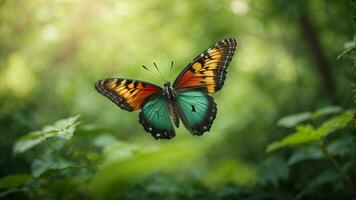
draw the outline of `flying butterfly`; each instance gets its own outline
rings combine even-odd
[[[157,139],[170,139],[175,137],[175,127],[179,127],[180,120],[188,130],[194,135],[202,135],[204,132],[209,131],[216,116],[217,110],[217,106],[213,99],[210,95],[220,90],[223,86],[226,76],[228,66],[234,54],[236,46],[236,40],[232,38],[228,38],[218,42],[197,56],[192,62],[188,64],[178,76],[173,84],[166,81],[163,88],[151,83],[131,79],[111,78],[100,80],[96,82],[95,87],[97,91],[111,100],[121,108],[131,112],[139,109],[139,121],[147,132]]]

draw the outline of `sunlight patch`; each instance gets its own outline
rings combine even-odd
[[[282,49],[278,51],[275,58],[277,60],[275,61],[276,63],[274,72],[276,77],[280,80],[286,82],[290,82],[295,80],[297,75],[297,73],[295,67],[296,67],[291,57]]]
[[[231,0],[230,7],[231,9],[234,14],[241,16],[246,15],[249,11],[249,6],[247,2],[242,0],[233,0],[232,2]]]
[[[13,54],[9,56],[8,62],[8,66],[3,69],[0,76],[0,91],[3,91],[8,92],[17,97],[24,97],[30,94],[34,87],[36,82],[36,78],[34,74],[26,64],[26,61],[21,55],[17,54]]]
[[[54,42],[58,40],[59,36],[59,32],[56,26],[52,25],[48,25],[44,27],[42,31],[42,37],[44,41],[49,42]]]
[[[114,7],[116,13],[121,16],[125,16],[130,14],[131,8],[128,2],[120,1],[121,2],[117,2]]]

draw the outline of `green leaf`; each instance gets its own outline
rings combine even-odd
[[[353,119],[355,112],[354,110],[349,110],[345,112],[344,113],[334,117],[326,121],[317,129],[315,134],[317,138],[320,138],[327,135],[328,134],[335,131],[335,130],[343,128]]]
[[[77,121],[79,117],[79,115],[65,119],[63,119],[58,121],[53,124],[55,125],[49,125],[45,126],[42,130],[32,132],[23,136],[19,139],[16,142],[12,151],[16,154],[22,153],[47,140],[47,139],[55,137],[68,140],[72,137],[76,127],[79,123]]]
[[[339,106],[329,106],[327,107],[321,108],[317,110],[312,114],[312,118],[315,119],[320,117],[324,115],[335,114],[340,113],[342,110],[343,109]]]
[[[235,159],[223,161],[216,167],[210,170],[209,175],[208,173],[205,177],[205,181],[208,185],[215,186],[219,186],[225,184],[226,182],[233,183],[237,183],[235,184],[246,186],[255,184],[257,178],[256,175],[256,170],[254,166],[249,165],[244,162],[240,161],[235,158]]]
[[[69,140],[72,137],[77,125],[80,123],[77,121],[80,115],[78,115],[76,116],[64,119],[62,119],[54,123],[54,125],[49,125],[45,126],[42,130],[44,132],[54,132],[54,133],[50,135],[57,137]]]
[[[244,195],[244,193],[246,193],[243,188],[235,186],[236,185],[226,184],[225,184],[217,190],[216,195],[217,198],[215,199],[239,199],[238,197],[242,195]],[[257,199],[258,199],[257,194],[256,194],[253,196]],[[240,199],[242,199],[241,197]],[[247,197],[246,199],[248,199]]]
[[[139,147],[125,143],[119,143],[110,145],[104,152],[106,158],[102,167],[98,171],[90,183],[90,190],[96,199],[113,199],[124,192],[129,187],[133,185],[137,180],[150,173],[176,168],[179,165],[197,156],[199,152],[199,146],[190,143],[184,140],[182,143],[175,141],[156,147]]]
[[[276,187],[280,186],[279,185],[279,181],[281,180],[285,180],[288,178],[289,174],[289,169],[287,163],[282,159],[278,157],[271,157],[264,161],[261,165],[261,166],[259,170],[259,181],[262,185],[266,185],[270,183]]]
[[[286,137],[279,141],[269,144],[266,151],[269,152],[284,147],[289,146],[306,143],[315,140],[315,136],[314,135],[315,129],[310,125],[306,125],[302,126],[298,126],[296,132]]]
[[[294,127],[302,122],[306,121],[310,119],[315,119],[321,116],[330,114],[334,114],[338,113],[342,111],[342,108],[339,106],[330,106],[322,108],[321,108],[312,113],[310,112],[306,112],[298,113],[286,116],[280,119],[277,123],[277,125],[282,127],[289,128]]]
[[[327,147],[327,152],[332,155],[335,156],[341,156],[352,155],[355,147],[352,137],[348,136],[343,137],[336,140],[330,143]]]
[[[305,148],[301,148],[294,152],[288,161],[288,165],[293,165],[300,162],[307,160],[313,160],[320,159],[324,158],[324,154],[322,152],[319,147],[313,145],[311,146],[306,146]]]
[[[324,171],[315,175],[317,176],[309,180],[311,181],[305,186],[312,191],[321,186],[325,184],[332,183],[330,184],[334,183],[340,179],[340,174],[339,174],[334,170],[326,170]]]
[[[337,58],[338,60],[342,58],[344,56],[350,53],[351,52],[356,50],[356,37],[354,36],[353,40],[345,43],[344,45],[344,49],[345,49]]]
[[[312,114],[309,112],[302,112],[304,113],[299,113],[291,115],[286,116],[280,119],[277,123],[278,126],[289,128],[296,126],[298,124],[311,118]]]
[[[117,140],[113,135],[109,134],[100,134],[100,135],[96,137],[93,141],[93,143],[95,146],[103,148],[109,146],[117,141]]]
[[[14,175],[11,175],[3,177],[0,180],[0,189],[13,189],[23,185],[31,178],[31,176],[22,174],[18,174]]]
[[[61,158],[54,157],[54,156],[50,154],[46,154],[40,158],[33,161],[31,167],[32,171],[32,175],[35,177],[39,177],[46,172],[50,170],[60,170],[65,169],[74,165],[72,163]]]
[[[8,189],[2,192],[0,192],[0,199],[1,199],[8,195],[12,193],[21,192],[25,192],[25,189],[19,188],[21,189]]]
[[[172,177],[166,176],[162,174],[159,173],[155,173],[148,176],[149,180],[149,182],[147,181],[143,183],[145,186],[145,191],[146,191],[151,194],[156,194],[156,195],[160,194],[164,195],[175,194],[179,193],[182,189],[183,188],[180,188],[176,180]],[[145,179],[147,179],[146,176]]]
[[[338,129],[344,128],[352,119],[355,113],[353,110],[348,110],[343,113],[332,118],[324,122],[319,128],[315,129],[310,125],[298,126],[296,132],[290,135],[285,137],[281,140],[269,144],[266,151],[269,152],[281,148],[289,146],[293,146],[312,142],[317,141],[321,138],[324,137]]]
[[[115,161],[126,159],[133,156],[138,153],[143,152],[149,151],[148,148],[138,148],[138,146],[126,142],[120,141],[116,141],[110,145],[107,146],[104,150],[104,162],[107,164],[111,162],[117,162]]]

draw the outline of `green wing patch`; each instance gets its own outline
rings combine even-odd
[[[146,131],[151,133],[154,138],[159,139],[170,139],[175,136],[175,132],[170,116],[170,112],[168,103],[163,95],[154,95],[148,98],[144,103],[140,112],[139,117],[139,121],[143,126]]]
[[[178,94],[177,101],[178,112],[182,121],[185,126],[192,134],[201,135],[205,132],[210,130],[212,124],[216,116],[217,109],[216,104],[211,96],[208,95],[201,91],[197,90],[193,90],[191,91],[183,92]]]

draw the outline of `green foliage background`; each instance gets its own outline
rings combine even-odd
[[[23,1],[1,0],[0,8],[0,198],[11,199],[355,199],[356,184],[355,97],[355,38],[354,34],[355,2],[346,0],[337,1],[319,0],[315,1],[259,0],[188,1],[88,0]],[[97,80],[110,77],[119,77],[143,80],[162,85],[161,79],[139,67],[156,62],[167,79],[173,81],[177,74],[198,54],[209,46],[226,37],[235,37],[238,42],[238,48],[229,69],[223,90],[213,95],[218,105],[218,113],[212,129],[201,137],[193,136],[183,127],[178,129],[176,138],[168,141],[154,140],[138,123],[137,114],[123,111],[95,91],[94,84]],[[169,70],[172,59],[175,65],[171,74]]]

